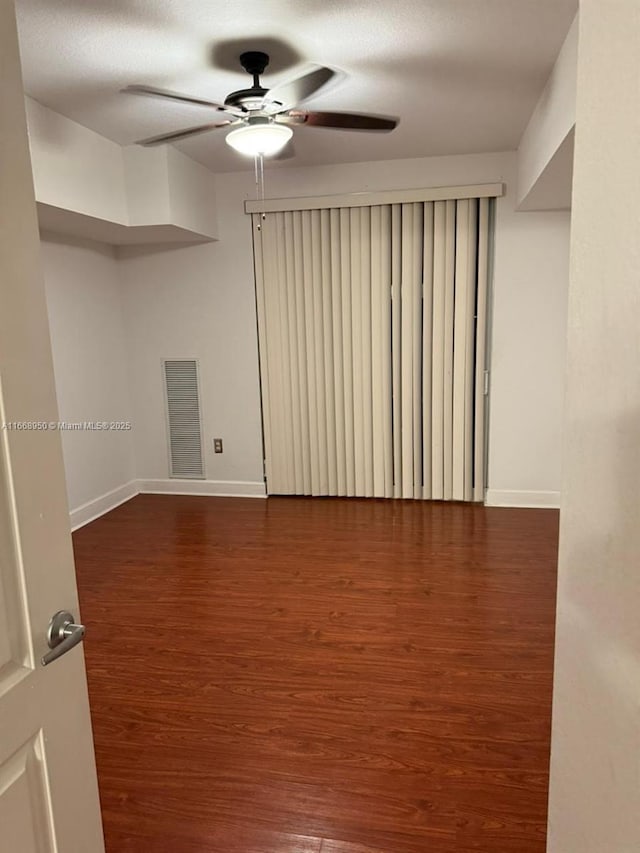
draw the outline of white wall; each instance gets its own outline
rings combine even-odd
[[[168,156],[168,147],[145,148],[140,146],[132,145],[121,148],[127,193],[128,223],[133,226],[151,223],[164,223],[170,221],[171,215],[167,160]]]
[[[41,246],[60,420],[69,422],[98,421],[132,421],[132,412],[129,388],[128,360],[124,331],[122,293],[117,261],[112,248],[97,243],[65,240],[46,233],[42,235]],[[74,526],[135,493],[132,431],[62,431],[62,440],[69,505]]]
[[[124,166],[121,147],[113,142],[29,98],[25,99],[36,201],[118,222],[127,222],[128,216]]]
[[[578,16],[577,14],[557,58],[554,67],[522,137],[518,151],[518,205],[525,204],[556,153],[575,126],[578,41]],[[567,194],[570,201],[571,169],[566,171],[567,183],[559,189]],[[551,196],[552,188],[547,188],[545,195]]]
[[[506,181],[510,192],[497,206],[489,476],[489,498],[493,503],[557,504],[560,478],[560,417],[564,360],[568,243],[568,215],[560,213],[515,213],[515,154],[488,154],[288,169],[266,169],[267,194],[272,198],[382,189]],[[160,360],[168,356],[193,356],[201,359],[207,457],[207,478],[212,481],[239,481],[254,484],[262,481],[262,456],[252,252],[249,218],[243,212],[243,199],[255,197],[254,178],[250,171],[216,176],[220,242],[212,245],[154,251],[120,250],[125,302],[131,351],[135,417],[139,428],[136,454],[141,479],[167,479],[167,461]],[[213,456],[211,439],[216,435],[225,439],[225,454]]]
[[[36,198],[39,208],[41,226],[60,233],[77,234],[79,229],[99,240],[129,244],[187,240],[191,242],[216,238],[216,209],[214,177],[209,170],[173,148],[122,147],[27,97],[25,103],[28,119],[29,139]]]
[[[178,225],[198,233],[217,235],[218,210],[215,194],[215,181],[210,170],[168,145],[167,150],[169,196],[171,212],[171,221]]]
[[[236,224],[246,233],[242,253],[235,261],[235,270],[224,267],[215,244],[184,248],[145,250],[120,250],[120,258],[136,426],[135,447],[138,477],[144,481],[167,480],[168,460],[161,358],[195,357],[199,359],[207,477],[209,491],[223,493],[238,491],[246,494],[263,493],[260,409],[257,369],[257,346],[251,259],[250,226],[248,218],[229,226],[228,216],[221,216],[222,242],[228,247]],[[224,454],[213,454],[213,437],[224,438]],[[146,484],[145,488],[162,489],[161,483]],[[199,488],[191,484],[183,484],[184,488]]]
[[[637,243],[640,224],[640,111],[640,9],[637,0],[581,0],[570,290],[563,493],[561,517],[548,843],[549,853],[637,853],[640,847],[640,254]]]
[[[561,444],[566,346],[567,294],[569,271],[570,214],[566,212],[520,213],[507,209],[497,223],[494,285],[489,447],[488,503],[498,505],[558,506],[561,486]]]

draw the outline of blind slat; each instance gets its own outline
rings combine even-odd
[[[456,201],[446,201],[445,243],[445,284],[443,349],[444,350],[443,415],[443,453],[444,473],[443,496],[445,500],[451,500],[453,489],[453,365],[454,319],[455,265],[456,209]]]
[[[467,324],[469,272],[469,229],[470,217],[468,200],[457,201],[456,222],[456,249],[455,272],[454,315],[453,384],[452,485],[452,496],[454,500],[464,500],[465,442],[465,412]]]
[[[340,216],[338,210],[332,209],[330,213],[332,312],[332,329],[333,351],[335,436],[336,450],[336,495],[343,495],[347,494],[345,403],[344,392],[343,317],[342,311],[343,289],[348,284],[342,281]]]
[[[478,240],[478,204],[476,199],[471,199],[469,203],[469,233],[467,243],[468,256],[467,267],[467,305],[466,309],[465,350],[466,359],[465,368],[464,411],[464,501],[473,501],[474,441],[473,435],[475,416],[474,406],[476,322],[477,258]]]
[[[352,298],[351,245],[351,218],[349,209],[340,209],[341,266],[342,300],[343,356],[343,378],[345,430],[346,492],[346,496],[354,496],[356,492],[355,475],[355,434],[354,411],[353,376]]]
[[[364,399],[362,352],[363,348],[363,313],[361,257],[360,245],[361,225],[361,209],[350,209],[351,241],[352,311],[351,315],[352,325],[352,356],[354,440],[355,480],[355,496],[365,496],[365,480]]]
[[[306,366],[307,340],[306,335],[306,290],[304,284],[304,272],[301,212],[292,212],[292,235],[294,271],[294,288],[296,296],[296,324],[298,344],[298,397],[300,432],[300,444],[302,455],[302,487],[301,494],[312,495],[311,469],[311,453],[308,396],[308,376]]]
[[[432,495],[432,389],[433,316],[434,247],[434,203],[428,202],[424,204],[423,219],[423,267],[422,282],[423,286],[422,313],[422,358],[422,441],[423,485],[422,498],[429,499]]]
[[[485,418],[484,374],[486,367],[486,322],[489,264],[489,231],[490,203],[489,199],[481,199],[479,205],[478,246],[478,276],[476,310],[475,395],[474,428],[474,476],[473,499],[481,502],[484,498],[485,438],[484,432]]]
[[[391,215],[391,304],[392,326],[392,426],[393,448],[393,497],[398,498],[402,497],[402,355],[401,347],[402,331],[401,283],[402,271],[402,234],[401,205],[393,204]]]
[[[392,315],[391,297],[392,285],[392,254],[391,205],[385,205],[381,210],[381,249],[380,258],[381,280],[380,285],[381,315],[380,338],[379,344],[382,362],[382,377],[381,396],[379,402],[381,408],[384,476],[384,497],[393,498],[393,444],[392,381],[392,333],[391,329]]]
[[[277,231],[276,238],[276,257],[278,306],[281,347],[281,364],[287,368],[280,370],[281,376],[280,386],[282,402],[279,417],[281,436],[281,451],[283,488],[286,493],[296,493],[295,465],[295,455],[292,380],[294,373],[292,369],[295,351],[292,345],[292,331],[289,322],[291,299],[287,271],[287,243],[285,231],[285,213],[278,213],[274,216]]]
[[[415,302],[413,270],[413,247],[412,243],[414,216],[414,204],[402,204],[402,247],[401,298],[400,302],[401,318],[401,428],[402,462],[402,489],[401,494],[403,498],[413,498],[414,492],[413,396],[413,347]]]
[[[411,241],[411,270],[412,284],[411,289],[413,305],[412,352],[412,391],[411,395],[413,414],[412,432],[413,436],[413,471],[412,475],[413,491],[412,498],[422,498],[422,454],[423,450],[422,427],[422,325],[423,243],[423,204],[414,202]]]
[[[444,498],[444,343],[446,272],[446,202],[434,202],[434,239],[433,284],[432,335],[432,496],[435,500]]]
[[[324,401],[327,466],[327,495],[337,495],[337,443],[335,421],[334,356],[332,289],[331,241],[330,210],[320,210],[321,287],[323,322]]]
[[[292,448],[291,456],[292,468],[292,493],[303,493],[304,489],[302,436],[303,434],[300,413],[300,373],[301,363],[297,317],[297,295],[295,283],[295,265],[293,235],[293,212],[285,212],[283,218],[284,240],[284,280],[286,300],[285,307],[287,314],[287,326],[289,338],[289,360],[290,367],[289,378],[290,417]]]
[[[372,252],[371,229],[371,207],[363,207],[360,214],[360,283],[362,319],[361,325],[362,405],[363,433],[363,466],[364,496],[370,497],[374,494],[373,435],[372,367]]]
[[[310,464],[311,494],[321,494],[321,482],[320,471],[318,427],[317,385],[318,379],[316,369],[316,339],[317,329],[314,314],[316,309],[314,287],[313,258],[312,220],[310,215],[301,214],[301,235],[303,270],[303,286],[305,290],[305,320],[307,391],[308,421],[309,427],[308,437]]]

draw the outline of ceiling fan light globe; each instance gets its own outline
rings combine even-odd
[[[240,153],[246,156],[262,155],[267,156],[278,153],[292,137],[293,133],[292,128],[279,124],[270,123],[264,124],[245,125],[228,133],[225,139],[226,143]]]

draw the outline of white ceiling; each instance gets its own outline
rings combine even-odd
[[[126,84],[145,83],[222,101],[230,91],[245,87],[251,81],[236,61],[240,51],[263,48],[273,58],[262,83],[268,86],[301,72],[310,63],[324,64],[342,73],[306,105],[311,109],[343,110],[399,116],[401,125],[391,133],[378,135],[306,127],[295,129],[295,157],[277,165],[309,165],[515,149],[576,12],[578,0],[342,0],[96,0],[16,0],[26,92],[36,100],[121,144],[213,120],[208,109],[119,94]],[[233,171],[253,165],[224,145],[224,129],[177,144],[180,149],[215,171]]]

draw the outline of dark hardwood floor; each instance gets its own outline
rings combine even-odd
[[[470,505],[394,501],[274,498],[269,501],[148,495],[138,497],[73,535],[83,619],[88,628],[85,645],[107,853],[543,853],[545,844],[558,513],[547,510],[488,509]]]

